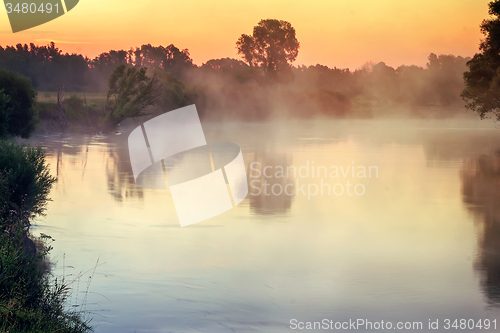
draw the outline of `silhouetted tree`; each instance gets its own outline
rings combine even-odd
[[[37,93],[33,88],[29,79],[17,73],[11,72],[4,69],[0,69],[0,119],[7,122],[7,126],[3,125],[4,136],[18,136],[24,138],[28,138],[34,130],[38,119],[36,111],[34,108]]]
[[[182,76],[183,71],[194,66],[188,50],[187,49],[181,50],[176,47],[172,44],[166,47],[161,46],[155,47],[148,44],[147,45],[143,45],[134,52],[135,58],[135,66],[142,66],[155,69],[161,69],[170,72],[178,77]]]
[[[470,59],[459,56],[447,55],[438,55],[431,53],[428,58],[429,62],[427,63],[428,75],[427,80],[431,90],[434,92],[436,103],[443,106],[448,106],[460,103],[460,93],[464,88],[463,77],[464,73],[467,69],[467,63]]]
[[[469,70],[464,75],[466,86],[461,95],[465,102],[467,108],[478,113],[482,119],[486,117],[489,112],[493,113],[497,120],[500,120],[500,0],[495,0],[489,3],[489,14],[493,17],[483,21],[481,25],[481,31],[486,38],[480,43],[480,53],[475,54],[473,58],[467,63]]]
[[[293,75],[291,71],[291,64],[297,57],[300,44],[296,37],[295,30],[288,21],[272,19],[261,20],[255,28],[254,26],[252,37],[243,33],[236,43],[237,51],[249,65],[253,67],[260,67],[269,79],[276,82],[286,82],[293,79]]]
[[[353,76],[349,69],[330,68],[324,65],[316,64],[317,65],[307,67],[303,65],[295,69],[294,68],[295,76],[295,82],[302,83],[301,88],[306,89],[312,86],[323,89],[331,89],[345,93],[350,93],[350,86],[352,86]]]
[[[160,72],[158,76],[162,86],[162,91],[161,96],[159,99],[159,105],[162,109],[162,111],[167,110],[171,110],[186,106],[192,104],[186,85],[181,81],[177,79],[174,75],[168,72]]]
[[[500,207],[498,203],[500,199],[500,157],[498,153],[494,155],[483,155],[476,157],[470,157],[465,159],[461,177],[462,179],[462,197],[466,208],[474,214],[475,220],[479,222],[481,226],[478,233],[478,249],[474,267],[480,272],[481,282],[481,286],[489,304],[499,308],[500,304]]]
[[[127,67],[124,65],[119,65],[111,75],[109,79],[109,88],[107,94],[106,108],[107,112],[102,126],[104,130],[109,130],[116,126],[123,120],[130,117],[136,117],[144,115],[143,111],[146,107],[155,105],[161,94],[161,87],[156,76],[149,78],[146,74],[147,68]]]
[[[0,68],[4,68],[8,70],[17,72],[30,78],[34,87],[40,90],[56,90],[63,85],[68,89],[73,90],[80,90],[82,86],[87,84],[88,74],[89,68],[88,63],[88,59],[78,54],[63,54],[52,41],[48,46],[36,46],[31,42],[29,46],[26,44],[18,44],[15,46],[0,47]]]
[[[9,96],[5,94],[3,89],[0,89],[0,138],[4,138],[9,136],[9,130],[8,123],[10,115],[11,111],[12,113],[11,107],[9,104],[10,100]]]

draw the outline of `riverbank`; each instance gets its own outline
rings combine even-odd
[[[313,118],[338,119],[404,119],[408,118],[423,119],[437,119],[456,118],[477,119],[477,115],[458,105],[449,106],[431,105],[414,105],[402,103],[393,103],[370,99],[360,96],[350,100],[349,109],[343,115],[339,115],[323,112],[318,108],[305,113],[301,111],[301,105],[295,110],[290,106],[283,108],[278,107],[274,110],[265,112],[265,118],[253,116],[238,110],[234,112],[226,108],[215,109],[196,102],[198,111],[202,120],[213,121],[241,121],[254,122],[284,118],[309,119]],[[99,132],[100,125],[106,114],[106,93],[91,93],[73,92],[64,94],[62,101],[62,105],[66,111],[65,117],[68,125],[65,131],[85,133],[95,133]],[[61,132],[57,110],[57,92],[48,92],[38,92],[37,100],[35,106],[40,120],[37,129],[37,133],[44,133]],[[156,115],[175,108],[158,106],[148,108],[147,114]]]
[[[80,333],[92,331],[88,320],[84,319],[83,313],[67,310],[66,301],[72,290],[64,280],[53,279],[50,275],[49,265],[46,259],[52,248],[50,244],[52,238],[48,236],[33,239],[30,235],[30,226],[34,218],[44,214],[50,189],[56,178],[50,176],[42,148],[33,148],[5,140],[0,142],[0,300],[0,332],[55,332]]]

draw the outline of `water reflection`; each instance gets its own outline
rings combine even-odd
[[[40,136],[35,136],[31,139],[26,141],[28,144],[35,145],[41,142],[48,160],[51,165],[51,172],[58,177],[58,184],[64,184],[72,181],[67,179],[64,171],[67,167],[72,169],[76,168],[80,170],[82,181],[88,171],[89,158],[96,159],[103,162],[102,168],[105,169],[108,192],[117,202],[121,202],[129,198],[143,200],[143,189],[135,185],[130,163],[127,146],[127,135],[91,136],[83,135],[64,135]]]
[[[494,149],[499,147],[499,143],[494,131],[485,130],[483,131],[475,131],[468,129],[461,129],[457,130],[451,129],[447,129],[442,133],[436,133],[436,131],[423,131],[421,139],[428,162],[428,166],[448,166],[450,162],[454,162],[461,163],[466,156],[481,154],[490,154]]]
[[[500,193],[500,154],[494,155],[482,155],[478,157],[470,158],[465,159],[462,174],[462,185],[463,200],[467,207],[475,215],[475,220],[479,222],[478,247],[478,251],[477,260],[475,266],[477,270],[481,272],[481,286],[490,304],[496,306],[500,306]]]
[[[306,121],[299,124],[206,124],[207,142],[233,142],[242,147],[249,181],[260,180],[248,189],[254,194],[260,189],[261,195],[251,195],[238,207],[194,227],[180,229],[173,201],[167,190],[141,190],[133,181],[127,146],[127,132],[105,137],[47,137],[38,139],[47,149],[53,173],[59,172],[59,180],[51,194],[53,200],[39,230],[56,238],[54,275],[61,275],[63,258],[80,271],[93,267],[98,257],[107,264],[99,267],[90,288],[89,305],[99,332],[144,332],[179,331],[228,332],[288,332],[290,318],[309,320],[367,318],[373,320],[417,320],[452,318],[497,318],[500,310],[492,306],[485,308],[485,298],[491,304],[500,304],[500,247],[499,209],[499,157],[492,152],[500,149],[500,131],[448,129],[448,122],[435,129],[418,124],[393,125],[389,123],[332,121],[319,123]],[[275,177],[277,167],[299,167],[313,162],[318,166],[376,165],[380,172],[379,178],[359,179],[366,187],[366,194],[358,197],[323,195],[309,198],[297,191],[302,183],[319,183],[319,177]],[[268,185],[293,186],[296,196],[263,194],[264,179]],[[479,252],[474,269],[469,258],[476,254],[476,230],[480,231]],[[346,179],[324,178],[329,184],[344,183]],[[264,177],[264,167],[271,171],[270,178]],[[478,218],[475,227],[471,212]],[[484,154],[482,158],[464,158]]]
[[[105,167],[108,192],[116,201],[121,202],[128,198],[143,199],[143,189],[135,184],[127,149],[120,148],[108,150],[107,155],[105,159],[106,163]]]
[[[291,208],[293,199],[294,188],[292,176],[285,173],[287,169],[292,163],[292,159],[289,154],[277,151],[273,149],[267,149],[262,147],[253,150],[243,156],[246,162],[247,178],[247,182],[249,186],[249,191],[248,198],[252,214],[260,215],[287,214]],[[283,175],[275,175],[278,169],[286,170]],[[285,193],[284,189],[286,189],[289,194]]]

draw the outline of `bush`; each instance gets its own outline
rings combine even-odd
[[[86,121],[84,114],[85,107],[84,100],[74,93],[64,100],[63,104],[67,112],[67,118],[69,122],[74,121],[78,123],[85,123]]]
[[[54,114],[54,109],[57,105],[58,104],[54,101],[42,101],[38,100],[35,105],[35,108],[38,115],[40,119],[48,120],[52,119],[52,118]]]
[[[2,185],[0,191],[3,191],[2,200],[4,203],[3,216],[4,220],[9,217],[12,211],[19,212],[23,212],[22,219],[28,229],[29,225],[29,220],[37,215],[43,215],[46,205],[49,200],[48,196],[52,185],[57,179],[50,175],[48,166],[45,162],[45,157],[44,153],[40,147],[34,148],[29,147],[4,140],[0,140],[0,182]]]
[[[160,107],[164,109],[169,110],[175,109],[186,106],[192,104],[186,88],[183,82],[179,80],[172,74],[167,72],[162,72],[164,73],[160,73],[160,81],[162,85],[162,91],[161,96],[159,102]]]
[[[33,148],[0,139],[0,332],[66,332],[70,333],[87,332],[91,329],[81,317],[80,313],[65,310],[64,305],[71,289],[63,282],[51,283],[47,275],[43,270],[44,258],[52,248],[39,240],[37,245],[28,237],[31,218],[44,213],[50,189],[56,179],[50,175],[41,147]]]
[[[0,88],[2,95],[6,95],[9,99],[5,99],[5,96],[1,97],[0,108],[1,120],[7,121],[7,132],[5,136],[19,136],[23,138],[28,138],[34,131],[39,118],[34,107],[36,99],[37,93],[32,86],[29,79],[17,73],[11,72],[4,69],[0,69]]]

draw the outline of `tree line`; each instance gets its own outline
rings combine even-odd
[[[291,23],[282,20],[266,19],[259,22],[253,29],[252,34],[242,34],[235,46],[240,59],[228,58],[210,60],[200,66],[195,65],[187,49],[181,49],[171,44],[165,47],[147,44],[127,50],[111,50],[91,59],[80,54],[63,53],[53,42],[45,46],[30,44],[0,47],[0,68],[18,73],[29,78],[36,91],[57,91],[56,105],[38,106],[40,115],[50,118],[62,130],[70,125],[71,119],[67,119],[67,107],[75,113],[69,116],[90,127],[112,128],[125,118],[143,115],[145,110],[158,113],[195,103],[202,117],[252,119],[266,119],[277,113],[308,118],[315,115],[369,117],[377,110],[388,109],[394,105],[412,108],[450,107],[458,113],[464,105],[462,98],[468,101],[469,108],[475,108],[473,97],[479,90],[472,91],[471,85],[482,73],[470,74],[488,59],[489,63],[495,63],[495,38],[486,39],[481,46],[483,53],[471,59],[459,56],[430,54],[426,66],[400,66],[395,68],[383,63],[367,63],[359,69],[353,70],[321,65],[307,66],[293,66],[301,47]],[[106,100],[97,106],[88,105],[85,96],[64,99],[64,92],[106,93]],[[482,27],[484,34],[494,32],[495,20],[487,20]],[[490,13],[495,15],[497,1],[492,1]],[[449,108],[430,108],[439,115]],[[10,104],[4,99],[0,93],[0,103]]]
[[[166,47],[146,45],[128,50],[113,50],[102,53],[92,60],[80,54],[63,53],[53,42],[46,46],[19,44],[12,46],[0,47],[0,68],[19,73],[29,78],[37,91],[56,91],[62,87],[67,91],[105,92],[108,87],[108,80],[114,70],[121,65],[149,68],[153,70],[168,72],[185,83],[206,83],[208,76],[218,75],[225,78],[233,78],[235,82],[244,83],[254,81],[263,86],[263,75],[256,69],[262,66],[267,74],[273,77],[272,83],[286,83],[296,87],[307,85],[312,88],[329,89],[343,93],[350,97],[363,96],[375,99],[412,103],[423,105],[460,105],[460,93],[464,86],[462,75],[467,69],[466,62],[471,59],[450,55],[430,55],[426,67],[410,66],[391,67],[382,62],[376,64],[368,63],[361,68],[353,71],[336,67],[332,68],[322,65],[292,67],[287,63],[297,56],[281,56],[289,60],[261,60],[257,55],[265,52],[250,52],[242,46],[241,37],[238,44],[245,61],[229,58],[210,60],[200,66],[195,65],[187,49],[181,50],[172,44]]]
[[[466,70],[465,65],[468,59],[446,55],[437,56],[431,53],[427,67],[405,66],[393,68],[382,63],[366,65],[362,68],[352,71],[348,69],[332,68],[321,65],[292,67],[301,46],[295,36],[295,31],[289,22],[269,19],[262,20],[254,28],[252,35],[242,34],[236,43],[237,51],[242,60],[228,58],[210,60],[200,66],[195,65],[187,49],[180,49],[171,44],[166,47],[147,44],[127,50],[112,50],[103,53],[92,59],[76,54],[63,53],[53,42],[46,46],[39,46],[32,43],[21,45],[0,47],[0,67],[20,73],[30,78],[35,88],[40,91],[56,91],[64,86],[66,91],[104,92],[108,87],[108,79],[116,68],[121,65],[137,67],[146,67],[153,70],[168,72],[183,82],[202,85],[217,75],[226,78],[232,77],[238,83],[247,83],[252,81],[262,86],[276,84],[286,84],[295,83],[295,86],[307,85],[312,89],[318,88],[334,90],[352,97],[362,95],[372,98],[412,103],[448,105],[457,104],[460,100],[458,91],[463,87],[462,73]]]
[[[146,45],[128,50],[113,50],[103,53],[92,59],[79,54],[63,53],[52,41],[49,45],[43,46],[35,45],[34,43],[0,47],[0,68],[19,73],[29,78],[38,91],[56,91],[64,85],[67,91],[81,91],[86,90],[90,92],[104,91],[107,86],[107,81],[114,69],[123,64],[132,66],[145,67],[164,70],[180,77],[184,69],[194,66],[187,50],[180,50],[172,44],[167,47]]]

